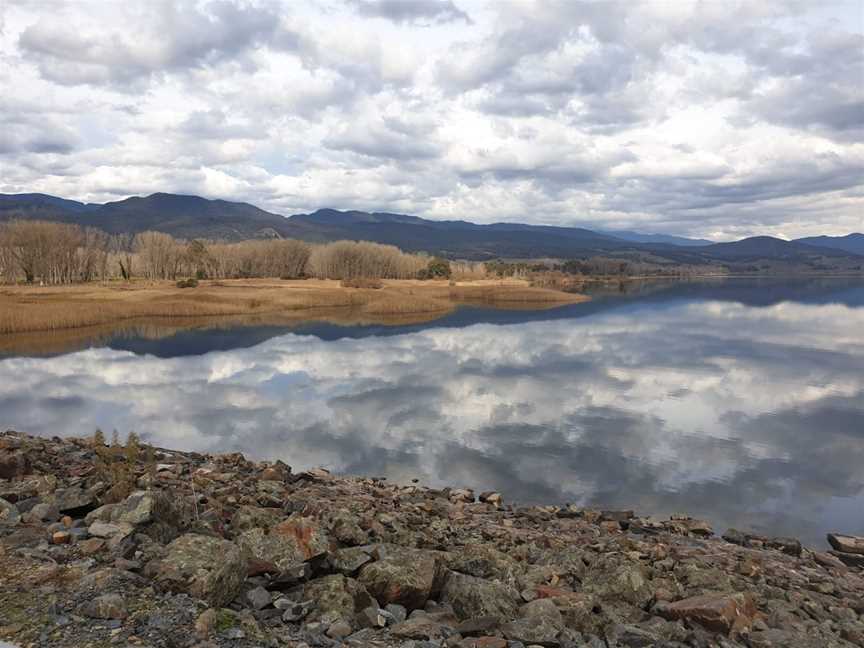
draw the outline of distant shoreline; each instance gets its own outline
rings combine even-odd
[[[510,279],[457,282],[451,285],[448,281],[384,280],[381,288],[345,288],[336,280],[243,279],[239,280],[203,281],[195,288],[180,288],[168,281],[107,282],[61,286],[8,286],[0,288],[0,338],[10,335],[62,331],[151,319],[180,322],[202,317],[227,317],[250,316],[296,320],[313,315],[381,323],[399,320],[433,319],[450,312],[459,304],[487,305],[500,308],[541,309],[586,301],[591,298],[581,294],[530,286],[527,281]]]

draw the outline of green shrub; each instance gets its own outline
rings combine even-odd
[[[193,288],[197,287],[199,283],[196,278],[189,278],[187,279],[181,279],[176,282],[176,286],[179,288]]]

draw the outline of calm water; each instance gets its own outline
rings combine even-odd
[[[730,280],[716,283],[655,284],[625,293],[599,294],[593,302],[540,312],[464,309],[433,323],[401,327],[342,327],[312,322],[291,328],[257,327],[187,332],[159,340],[117,336],[90,348],[52,357],[7,357],[0,359],[0,426],[46,435],[79,435],[102,429],[134,430],[157,445],[209,451],[239,450],[255,458],[281,458],[298,469],[322,464],[336,471],[502,491],[509,501],[631,507],[643,513],[685,512],[712,520],[719,532],[730,526],[796,536],[820,546],[827,530],[864,533],[864,282],[841,279],[805,281]]]

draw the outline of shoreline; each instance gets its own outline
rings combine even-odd
[[[41,438],[8,431],[0,436],[0,639],[24,646],[110,645],[239,647],[378,646],[382,648],[509,648],[520,645],[558,647],[711,646],[764,648],[803,645],[857,646],[864,637],[864,538],[831,536],[832,551],[815,551],[790,538],[766,538],[730,530],[718,539],[707,522],[678,514],[664,521],[621,510],[606,511],[570,506],[511,506],[500,493],[392,484],[381,478],[337,476],[319,468],[296,474],[282,461],[249,462],[240,453],[208,454],[153,448],[134,442],[109,447],[91,439]]]
[[[178,288],[171,282],[124,282],[59,286],[0,286],[0,339],[8,335],[69,330],[146,320],[188,320],[199,317],[279,316],[296,320],[317,312],[353,317],[386,324],[388,318],[421,317],[432,319],[447,314],[460,304],[487,305],[500,308],[547,308],[586,301],[588,296],[532,286],[521,280],[488,280],[457,282],[451,286],[447,281],[385,280],[381,288],[344,288],[336,280],[289,280],[250,279],[244,280],[202,281],[197,288]]]

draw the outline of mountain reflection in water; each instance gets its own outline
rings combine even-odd
[[[50,358],[12,357],[0,360],[0,425],[40,435],[85,435],[97,428],[135,431],[157,445],[209,451],[241,451],[255,458],[281,458],[298,469],[321,464],[336,471],[502,491],[509,502],[572,502],[661,514],[683,512],[709,518],[721,532],[728,525],[799,537],[811,544],[822,544],[825,531],[864,532],[864,285],[860,280],[734,281],[648,285],[631,293],[600,289],[594,301],[542,312],[463,309],[437,321],[400,327],[368,326],[344,327],[323,323],[188,331],[157,340],[109,335],[100,346]]]

